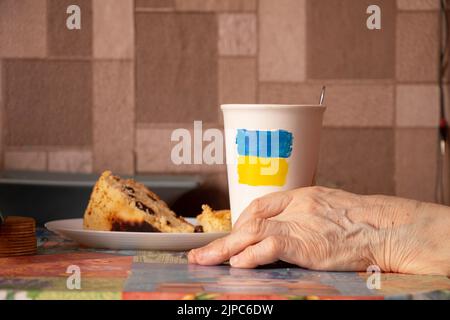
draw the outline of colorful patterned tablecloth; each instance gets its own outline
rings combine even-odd
[[[64,239],[41,228],[37,233],[38,237],[38,254],[34,256],[0,258],[0,299],[450,299],[450,279],[443,276],[427,276],[392,274],[380,274],[379,287],[371,274],[348,272],[316,272],[282,264],[276,264],[252,270],[231,268],[227,265],[215,266],[201,266],[187,264],[186,252],[102,250],[81,247],[72,241]]]

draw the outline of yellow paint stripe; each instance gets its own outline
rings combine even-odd
[[[237,169],[238,171],[239,183],[254,186],[283,186],[286,182],[286,178],[288,170],[288,164],[286,159],[282,158],[267,158],[251,156],[238,156],[238,165]]]

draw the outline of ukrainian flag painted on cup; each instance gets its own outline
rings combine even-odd
[[[285,185],[288,171],[288,158],[290,158],[292,151],[293,136],[291,132],[284,130],[274,130],[268,131],[254,130],[238,129],[236,139],[238,158],[237,172],[238,170],[239,183],[252,186],[281,186]]]

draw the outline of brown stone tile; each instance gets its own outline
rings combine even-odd
[[[105,62],[98,61],[94,63],[94,106],[93,115],[94,129],[93,150],[94,172],[100,172],[107,169],[122,174],[130,174],[134,173],[134,152],[133,154],[135,131],[135,115],[134,110],[135,106],[134,83],[134,64],[131,62],[119,62],[117,61]]]
[[[165,172],[174,171],[177,167],[171,163],[171,138],[172,130],[168,129],[139,129],[138,127],[136,134],[136,145],[135,149],[136,155],[136,171],[140,173],[143,172],[149,172],[153,173],[158,172]]]
[[[259,86],[259,93],[258,102],[264,104],[318,104],[322,85],[318,85],[294,83],[278,83],[262,82]],[[328,96],[326,98],[328,102]]]
[[[394,89],[394,85],[336,85],[327,87],[327,103],[328,108],[325,114],[324,121],[325,126],[385,127],[389,127],[393,125],[395,102]]]
[[[217,24],[214,14],[204,14],[145,13],[136,13],[136,41],[137,117],[137,122],[142,123],[157,123],[161,122],[172,123],[199,120],[216,122],[218,114],[217,43]]]
[[[396,71],[397,80],[404,81],[437,81],[438,75],[438,49],[439,45],[438,40],[438,13],[430,12],[420,12],[416,13],[399,13],[397,19],[397,45],[396,54],[397,58]]]
[[[437,85],[398,85],[396,91],[396,122],[399,127],[437,127],[439,123],[439,90]]]
[[[7,146],[83,146],[90,145],[92,140],[92,72],[90,63],[81,61],[72,61],[68,62],[58,61],[28,60],[4,60],[5,100],[6,142]]]
[[[394,107],[394,87],[391,85],[345,85],[327,84],[326,98],[325,103],[328,106],[324,116],[324,126],[353,127],[389,127],[393,125]],[[259,88],[259,103],[266,103],[291,104],[317,104],[318,102],[321,90],[321,85],[297,84],[262,83]]]
[[[437,129],[396,129],[395,175],[396,187],[396,195],[403,197],[424,201],[435,201],[435,190],[437,154]]]
[[[394,78],[395,62],[395,16],[396,8],[395,1],[389,0],[375,1],[382,8],[382,20],[381,30],[369,30],[366,26],[367,15],[366,10],[374,2],[370,0],[315,0],[307,2],[307,14],[308,20],[307,31],[308,35],[307,56],[307,74],[309,78],[318,79],[357,79],[361,78],[374,79]]]
[[[361,129],[325,128],[323,132],[321,144],[320,158],[316,181],[318,185],[322,185],[339,188],[352,192],[363,194],[394,194],[394,131],[391,129]]]
[[[65,150],[63,151],[50,151],[48,154],[48,171],[55,172],[83,173],[91,173],[93,165],[92,164],[92,152],[83,150]]]
[[[123,0],[119,1],[113,0],[92,0],[93,12],[93,55],[97,58],[117,58],[130,59],[134,58],[134,7],[133,0]]]
[[[47,47],[47,27],[46,18],[47,4],[46,0],[0,0],[0,57],[42,57],[46,55]]]
[[[220,14],[218,18],[219,32],[219,54],[223,56],[252,56],[256,55],[257,49],[256,14],[227,14]]]
[[[182,11],[235,11],[239,12],[244,11],[255,11],[257,4],[257,0],[175,0],[176,9]]]
[[[50,56],[91,56],[92,54],[93,25],[92,16],[92,0],[78,0],[75,2],[72,0],[48,0],[48,48]],[[73,4],[75,4],[79,6],[81,10],[81,30],[69,30],[66,26],[66,21],[69,16],[66,12],[68,7]]]
[[[196,150],[200,150],[210,143],[195,144],[194,140],[193,123],[175,125],[165,128],[138,128],[136,137],[137,172],[152,173],[164,172],[167,173],[176,173],[191,172],[199,173],[218,172],[226,170],[225,164],[206,164],[202,159],[202,164],[194,164],[194,148],[199,148]],[[177,140],[171,142],[172,134],[177,128],[183,128],[189,131],[192,139],[191,141],[190,158],[192,164],[175,164],[172,158],[172,149],[181,142]],[[212,126],[203,125],[203,133]],[[224,157],[222,162],[226,163]],[[222,153],[224,156],[224,148]]]
[[[257,90],[256,76],[257,68],[255,59],[251,58],[221,58],[219,61],[219,100],[220,104],[231,103],[256,103],[256,88]]]
[[[175,4],[175,0],[135,0],[135,7],[138,8],[173,8]]]
[[[47,167],[47,156],[46,152],[42,151],[6,151],[5,153],[4,166],[6,170],[14,170],[37,171],[45,171]]]
[[[259,0],[259,80],[264,81],[301,81],[305,79],[306,73],[306,23],[305,0],[281,0],[277,1],[269,0]]]
[[[403,10],[438,10],[440,7],[440,0],[396,0],[398,9]]]

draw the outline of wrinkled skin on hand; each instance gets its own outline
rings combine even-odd
[[[422,274],[450,274],[450,211],[447,207],[410,200],[385,196],[362,196],[339,190],[317,187],[308,187],[285,192],[274,193],[255,200],[244,211],[236,223],[230,235],[217,240],[202,248],[193,250],[188,254],[189,262],[207,265],[219,264],[230,259],[231,266],[241,268],[251,268],[281,260],[309,269],[335,271],[365,271],[369,265],[378,265],[383,271]]]

